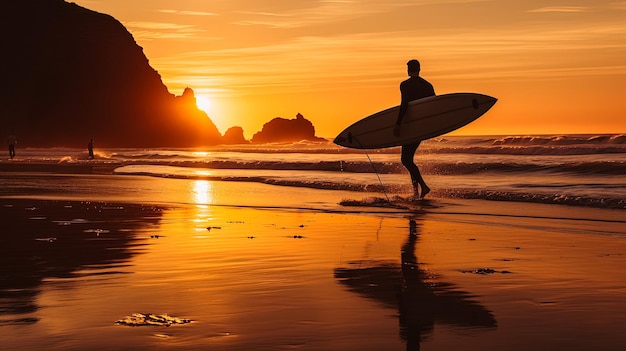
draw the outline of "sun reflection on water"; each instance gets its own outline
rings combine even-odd
[[[211,153],[210,152],[202,151],[195,151],[191,153],[193,154],[192,155],[196,157],[200,157],[205,158],[209,156],[210,156]]]
[[[195,222],[195,232],[206,234],[206,224],[212,220],[212,214],[211,205],[213,201],[213,185],[210,181],[204,180],[197,180],[192,182],[192,200],[195,205],[195,214],[191,222]],[[207,235],[202,235],[197,238],[205,238]]]
[[[203,176],[207,177],[212,175],[213,173],[211,171],[205,170],[198,170],[194,171],[194,174],[198,176]]]
[[[212,185],[210,181],[204,180],[197,180],[192,182],[192,189],[193,203],[200,205],[206,205],[211,204],[213,199],[212,192]]]

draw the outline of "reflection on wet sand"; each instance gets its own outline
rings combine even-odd
[[[129,204],[117,205],[89,202],[42,201],[8,199],[0,201],[0,266],[2,271],[0,275],[0,325],[36,323],[39,319],[36,314],[38,308],[37,297],[45,280],[51,278],[74,278],[94,274],[114,274],[121,273],[121,268],[126,266],[141,245],[140,238],[136,237],[136,231],[158,224],[161,217],[161,209],[155,207]]]
[[[438,323],[469,328],[497,328],[497,323],[491,311],[472,300],[472,294],[459,290],[452,284],[438,281],[436,277],[420,267],[415,251],[420,232],[419,219],[411,219],[409,223],[409,234],[401,250],[401,267],[394,263],[375,261],[360,261],[351,263],[352,267],[335,269],[335,277],[351,291],[382,303],[390,308],[398,308],[399,312],[400,334],[407,344],[407,350],[419,350],[421,341],[434,330],[434,325]]]

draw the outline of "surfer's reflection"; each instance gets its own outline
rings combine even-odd
[[[415,248],[418,241],[420,227],[414,218],[409,221],[409,235],[401,250],[401,266],[382,262],[373,262],[365,268],[363,262],[358,262],[359,268],[335,268],[335,277],[352,291],[376,300],[390,307],[399,308],[400,335],[407,344],[407,350],[419,350],[421,341],[433,330],[435,323],[440,323],[464,327],[489,328],[495,328],[497,323],[491,311],[472,300],[469,293],[456,289],[454,285],[437,281],[431,274],[420,268],[415,252]]]

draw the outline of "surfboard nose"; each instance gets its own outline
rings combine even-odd
[[[344,146],[347,140],[347,139],[342,133],[335,138],[333,142],[338,145],[343,146]]]
[[[352,145],[352,134],[350,133],[344,133],[342,132],[335,138],[333,142],[338,145],[343,146],[349,146],[351,143]]]
[[[474,109],[478,109],[481,107],[485,109],[486,112],[488,110],[497,102],[497,98],[487,95],[481,94],[477,94],[478,96],[473,99],[472,104],[472,105]]]
[[[490,109],[498,100],[499,99],[489,96],[489,98],[488,103]]]

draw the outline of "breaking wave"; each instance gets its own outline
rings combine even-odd
[[[573,185],[569,184],[560,185],[518,184],[520,191],[507,191],[486,185],[484,190],[456,188],[452,189],[436,189],[431,192],[433,197],[457,198],[462,199],[477,199],[497,201],[524,202],[578,206],[613,209],[626,209],[626,199],[617,192],[615,196],[579,195],[573,195],[566,192]],[[406,186],[392,183],[384,184],[376,183],[371,176],[369,181],[342,179],[330,177],[283,177],[279,175],[262,175],[196,174],[192,172],[153,172],[146,170],[127,168],[121,168],[115,172],[119,174],[139,175],[168,178],[202,180],[244,182],[252,182],[280,186],[309,188],[327,190],[337,190],[359,192],[396,193],[406,191]],[[610,190],[610,189],[621,190],[624,185],[614,184],[578,184],[589,188],[600,187]],[[535,190],[544,187],[549,187],[551,192],[543,192]]]
[[[437,180],[442,184],[433,190],[433,196],[572,205],[577,206],[624,209],[626,196],[626,134],[608,134],[604,135],[584,135],[481,137],[443,137],[424,141],[416,156],[421,172],[431,180]],[[57,148],[49,149],[23,149],[17,159],[0,165],[0,171],[18,172],[115,173],[121,175],[132,174],[152,177],[254,182],[281,186],[364,192],[405,192],[411,186],[406,171],[400,162],[400,147],[365,151],[339,147],[330,142],[302,143],[220,146],[202,149],[110,149],[96,150],[97,157],[93,161],[87,158],[86,150]],[[385,186],[378,182],[374,172],[386,179]]]
[[[558,173],[565,173],[587,175],[626,175],[626,161],[585,161],[553,162],[549,164],[543,164],[535,162],[511,162],[507,160],[498,160],[490,162],[438,162],[434,160],[427,160],[419,163],[423,173],[441,175],[457,175],[501,172],[508,173],[516,172],[525,173],[531,172]],[[238,161],[219,160],[204,162],[190,162],[180,161],[155,164],[180,167],[222,170],[226,169],[241,170],[272,170],[315,171],[359,173],[399,174],[407,172],[399,161],[389,162],[347,161],[326,161],[308,162],[286,161],[262,161],[258,160]]]

